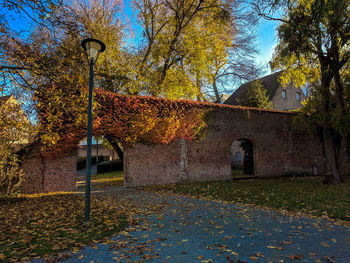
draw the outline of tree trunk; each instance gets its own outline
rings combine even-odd
[[[331,117],[329,109],[330,107],[330,83],[333,75],[329,71],[328,67],[324,66],[321,80],[322,98],[323,137],[324,141],[324,148],[326,163],[326,177],[324,182],[328,184],[339,184],[342,182],[337,166],[336,152],[335,148],[334,139],[333,133],[331,125]]]
[[[343,98],[344,98],[344,92],[343,86],[340,75],[340,69],[342,66],[340,62],[340,56],[336,38],[332,38],[332,42],[331,53],[332,53],[331,68],[334,80],[335,88],[335,94],[336,108],[338,112],[341,116],[346,116],[346,111]],[[350,162],[349,157],[349,135],[342,135],[340,131],[341,137],[341,141],[336,145],[337,149],[336,154],[337,160],[336,158],[338,169],[339,167],[340,179],[343,183],[344,176],[349,172],[349,165],[346,165]],[[342,125],[341,123],[337,125]]]
[[[221,98],[219,93],[218,90],[216,83],[216,80],[213,80],[213,88],[215,95],[216,99],[215,103],[219,103],[221,102]]]
[[[334,185],[341,184],[342,182],[341,176],[338,170],[336,156],[335,146],[329,127],[325,127],[323,128],[324,140],[325,156],[326,160],[326,177],[324,182],[328,184],[332,184]]]
[[[106,138],[111,145],[112,145],[118,156],[122,164],[123,162],[123,151],[117,142],[109,136],[106,136]]]
[[[338,152],[337,156],[338,158],[338,165],[341,178],[342,182],[345,182],[344,177],[350,174],[350,136],[342,136],[342,138]]]

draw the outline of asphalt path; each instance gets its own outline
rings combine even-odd
[[[74,254],[62,262],[85,262],[90,263],[105,262],[224,262],[323,262],[350,263],[350,228],[324,219],[310,218],[251,207],[240,206],[234,204],[157,194],[133,190],[124,192],[115,193],[116,203],[120,194],[134,203],[151,205],[162,204],[164,208],[156,213],[145,215],[138,215],[139,223],[130,227],[102,243],[93,244]]]

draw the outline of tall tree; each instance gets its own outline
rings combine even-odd
[[[300,86],[307,81],[319,81],[321,85],[314,85],[320,97],[320,112],[322,119],[322,133],[326,163],[326,182],[337,184],[342,183],[342,176],[348,172],[344,169],[339,169],[344,161],[349,162],[349,138],[350,130],[343,128],[344,120],[348,119],[349,110],[344,102],[344,88],[341,79],[344,70],[349,62],[350,52],[349,48],[350,34],[350,0],[299,0],[295,1],[271,1],[276,5],[285,3],[286,15],[279,19],[281,23],[278,28],[278,34],[280,42],[276,48],[272,66],[276,68],[286,68],[281,80],[286,83],[291,81]]]
[[[248,15],[243,18],[243,2],[228,0],[212,0],[208,1],[196,0],[191,1],[177,0],[166,1],[156,0],[133,1],[144,32],[145,42],[140,53],[140,58],[137,71],[139,84],[151,94],[177,98],[186,97],[190,98],[203,99],[206,93],[213,93],[217,100],[220,101],[219,85],[227,84],[233,86],[229,81],[245,74],[239,75],[239,70],[246,69],[247,76],[255,77],[257,69],[251,59],[240,60],[240,54],[244,53],[246,57],[254,53],[253,42],[251,27],[243,27],[243,21],[250,21],[251,26],[255,20],[246,19],[254,17]]]
[[[257,80],[252,82],[251,82],[247,88],[246,89],[245,93],[241,98],[237,99],[237,103],[238,102],[240,106],[255,107],[260,108],[271,109],[272,107],[272,103],[268,95],[266,95],[266,91],[263,87],[261,81]]]

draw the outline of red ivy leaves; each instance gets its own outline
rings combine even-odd
[[[98,136],[107,135],[118,140],[127,145],[133,145],[137,140],[153,143],[167,144],[173,140],[181,138],[188,140],[196,139],[201,132],[207,126],[203,118],[210,108],[208,105],[185,101],[176,101],[151,97],[131,96],[121,95],[101,90],[96,90],[94,98],[95,102],[95,107],[93,127],[93,135]],[[76,149],[79,142],[87,136],[86,113],[86,96],[77,93],[71,94],[62,94],[58,88],[52,87],[51,92],[61,98],[60,100],[43,97],[39,98],[40,116],[40,130],[43,153],[48,156],[63,155]],[[68,109],[65,107],[69,105]]]
[[[214,109],[242,111],[276,112],[281,113],[280,111],[217,104],[194,101],[174,100],[152,97],[123,95],[96,89],[94,95],[94,112],[93,135],[98,136],[107,135],[118,140],[127,145],[132,145],[137,141],[144,141],[159,144],[166,144],[174,140],[182,138],[186,140],[192,140],[199,137],[207,126],[204,119],[206,113]],[[81,89],[63,90],[53,86],[50,91],[50,96],[38,97],[41,141],[43,146],[42,150],[45,155],[61,155],[75,150],[80,141],[87,136],[87,89]]]

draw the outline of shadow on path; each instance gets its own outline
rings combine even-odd
[[[133,225],[105,242],[87,247],[63,262],[183,262],[327,262],[334,262],[341,263],[350,262],[350,229],[323,219],[314,219],[284,215],[277,212],[225,203],[164,195],[132,189],[116,188],[114,192],[109,190],[108,194],[114,194],[117,203],[119,198],[127,198],[129,202],[141,205],[148,205],[165,204],[165,208],[156,214],[146,215],[142,214],[138,215],[139,224]]]

